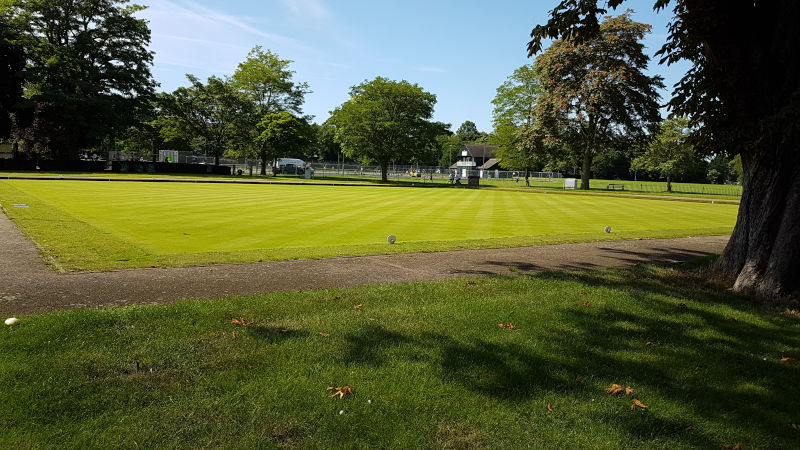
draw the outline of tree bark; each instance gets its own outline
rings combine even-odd
[[[668,193],[672,193],[671,180],[671,178],[669,174],[668,173],[666,177],[667,183],[667,191]]]
[[[525,172],[525,177],[526,187],[530,187],[529,177],[530,175],[530,168],[528,167],[526,167]]]
[[[260,156],[261,164],[260,174],[266,176],[267,174],[266,170],[267,160],[267,154],[263,152]]]
[[[733,290],[768,297],[790,297],[800,301],[800,199],[800,152],[796,143],[781,142],[781,136],[773,136],[769,141],[762,144],[757,155],[742,155],[744,175],[744,187],[737,222],[729,242],[717,263],[717,267],[725,277],[733,281]]]
[[[581,190],[589,190],[590,188],[589,179],[590,181],[590,173],[593,156],[591,148],[587,144],[587,146],[584,150],[582,169],[581,178]]]
[[[381,181],[384,182],[388,182],[388,164],[389,162],[385,160],[381,160],[380,162],[381,170]]]

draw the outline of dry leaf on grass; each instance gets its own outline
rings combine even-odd
[[[637,407],[643,409],[647,409],[647,406],[645,405],[637,399],[634,398],[631,406],[631,410],[635,410]]]
[[[592,306],[592,303],[587,301],[585,302],[583,302],[583,306],[588,307]]]
[[[577,378],[577,382],[583,382],[584,378],[583,376],[578,376]]]
[[[735,444],[725,444],[720,447],[724,450],[740,450],[742,449],[742,445],[739,441]]]
[[[231,320],[231,324],[237,325],[245,327],[252,325],[252,322],[248,322],[242,317],[238,318],[232,318]]]
[[[790,357],[782,357],[780,362],[784,362],[792,365],[797,364],[798,360],[796,358]]]
[[[340,400],[346,395],[354,396],[354,393],[352,389],[349,385],[338,387],[328,387],[327,390],[329,391],[333,391],[333,394],[329,397],[333,398],[338,396]]]
[[[693,426],[690,425],[686,427],[685,430],[687,431],[691,431],[693,430]]]
[[[474,281],[470,280],[465,283],[466,286],[474,285],[477,283]]]
[[[354,305],[353,308],[355,309],[362,310],[364,309],[363,304],[357,304],[359,305]]]
[[[319,332],[319,336],[320,335],[323,337],[330,337],[330,334],[323,332]]]
[[[548,403],[547,405],[547,409],[549,412],[553,412],[553,407],[552,409],[551,403]]]
[[[631,394],[636,391],[630,387],[624,387],[620,385],[616,384],[612,384],[611,387],[605,389],[606,392],[613,395],[618,395],[620,394],[627,395]]]
[[[503,324],[505,323],[500,323],[497,325],[501,328],[512,330],[516,329],[512,323]]]

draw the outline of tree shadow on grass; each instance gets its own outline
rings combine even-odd
[[[680,438],[685,444],[706,445],[720,438],[690,422],[693,418],[721,429],[737,429],[737,440],[781,447],[800,439],[788,423],[800,420],[800,386],[797,382],[797,367],[780,362],[781,352],[800,349],[800,329],[792,319],[769,313],[752,316],[755,307],[751,301],[705,284],[699,276],[650,267],[637,267],[608,272],[545,273],[523,276],[545,280],[579,282],[579,289],[601,288],[618,290],[635,302],[613,302],[614,294],[607,296],[611,301],[591,307],[582,307],[579,296],[559,307],[557,330],[516,330],[509,333],[529,333],[537,347],[510,342],[500,343],[480,338],[461,340],[439,333],[409,334],[374,325],[347,336],[348,349],[344,356],[349,362],[379,366],[398,359],[425,359],[437,368],[442,380],[502,401],[518,403],[546,391],[558,395],[571,390],[604,394],[597,384],[623,383],[633,386],[644,403],[655,401],[648,412],[617,421],[611,417],[593,419],[624,430],[635,438],[644,440]],[[681,415],[662,411],[674,404],[680,405]],[[587,383],[575,383],[577,376],[586,377]],[[728,314],[740,316],[732,321]]]

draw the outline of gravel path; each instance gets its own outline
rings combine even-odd
[[[215,298],[290,290],[361,286],[369,284],[435,280],[493,274],[509,274],[512,265],[518,274],[554,270],[607,268],[646,263],[664,263],[684,261],[698,256],[721,253],[729,236],[714,236],[666,239],[618,241],[492,249],[465,250],[429,253],[418,253],[218,265],[177,268],[148,268],[99,273],[59,274],[49,269],[42,261],[37,249],[4,214],[0,214],[0,316],[28,314],[62,309],[128,305],[133,304],[164,304],[191,298]]]

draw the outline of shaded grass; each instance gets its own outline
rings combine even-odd
[[[605,197],[553,195],[503,191],[325,186],[278,186],[136,183],[13,180],[0,182],[0,200],[6,213],[40,247],[48,262],[63,270],[101,270],[149,266],[177,266],[216,263],[477,248],[484,248],[587,241],[725,234],[731,231],[738,206]],[[388,233],[398,235],[399,243],[391,247],[384,242]],[[604,233],[604,226],[611,225],[614,233]],[[26,204],[28,208],[14,208],[13,204]]]
[[[5,400],[0,403],[0,447],[89,447],[130,446],[206,447],[215,446],[324,448],[337,447],[589,447],[690,448],[741,442],[748,448],[798,448],[800,433],[789,425],[800,420],[800,367],[780,362],[782,356],[800,357],[800,321],[726,292],[706,280],[702,271],[648,266],[616,270],[528,275],[518,270],[508,276],[430,283],[417,283],[188,302],[167,306],[64,312],[22,318],[20,326],[0,328],[0,380]],[[328,398],[327,386],[352,385],[356,396],[340,400]],[[602,390],[614,382],[635,388],[635,395],[615,398]],[[243,317],[254,324],[246,328],[230,324],[231,317]],[[633,397],[648,405],[647,411],[630,411]],[[500,329],[496,324],[512,322],[517,330]]]

